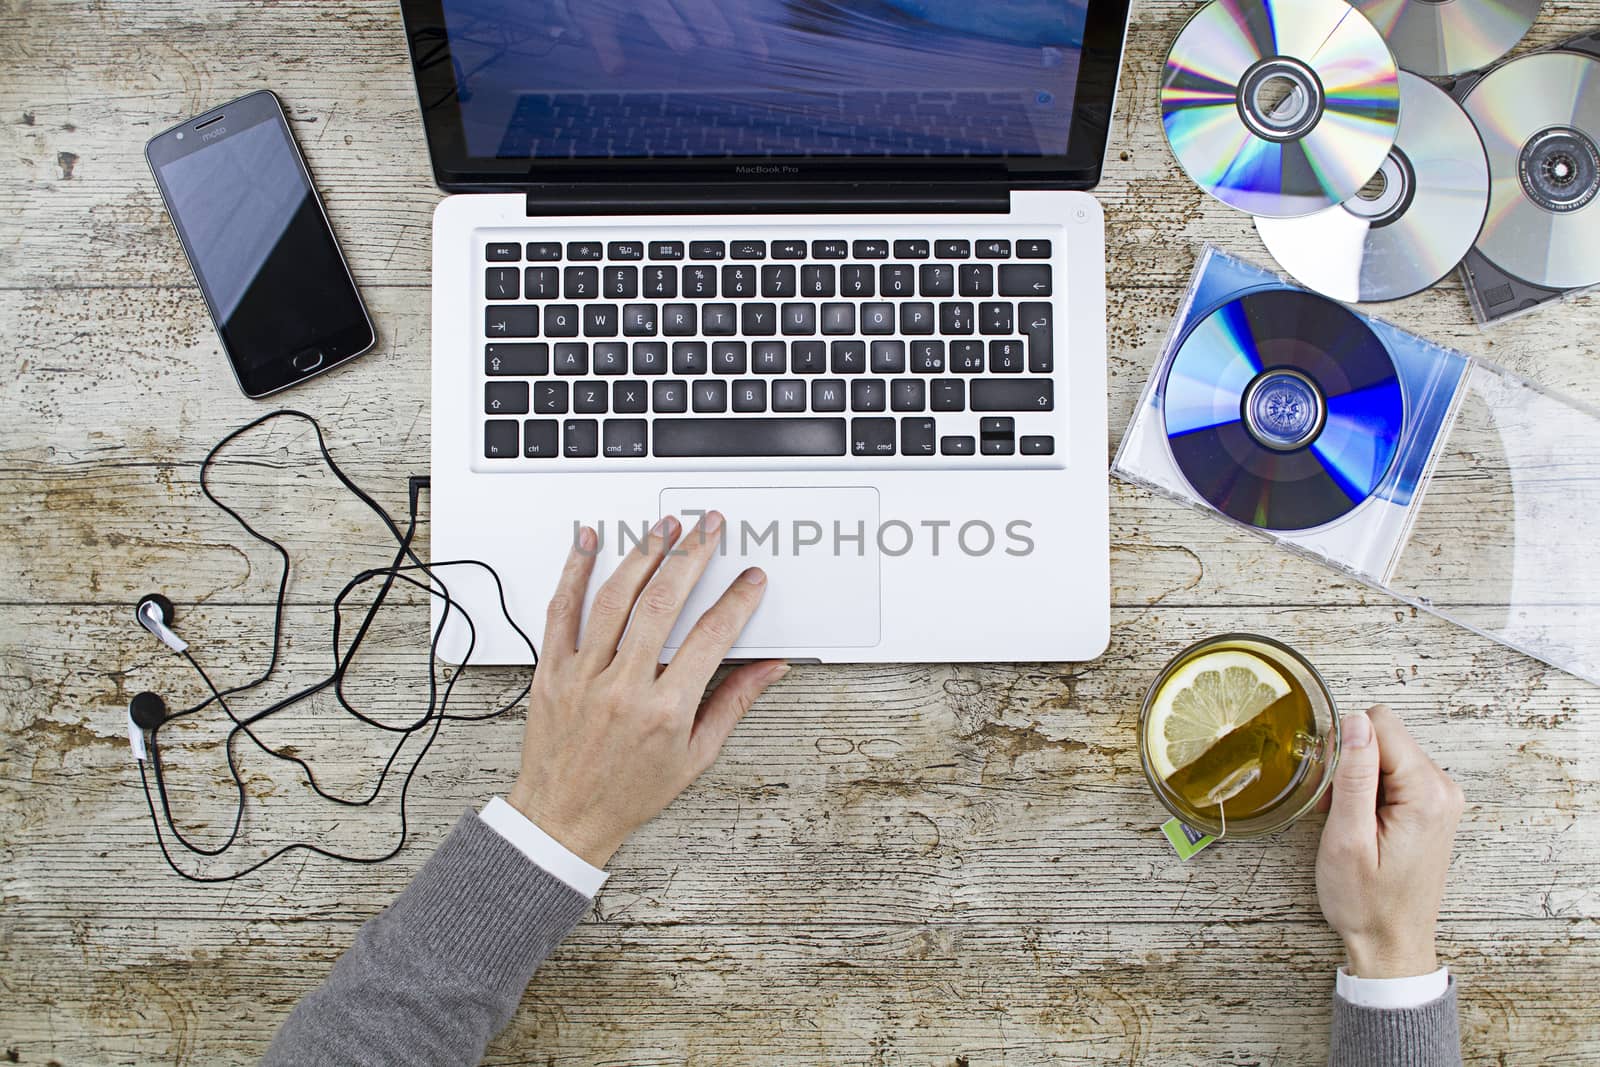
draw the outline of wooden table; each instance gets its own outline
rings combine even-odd
[[[1337,942],[1318,914],[1311,871],[1319,820],[1308,820],[1269,845],[1219,846],[1182,865],[1161,838],[1133,744],[1140,695],[1166,657],[1198,636],[1240,628],[1280,636],[1308,653],[1346,707],[1389,701],[1469,796],[1443,916],[1441,951],[1460,977],[1468,1063],[1569,1065],[1600,1060],[1600,695],[1595,688],[1134,487],[1113,484],[1113,644],[1094,664],[797,668],[751,715],[703,782],[623,849],[594,912],[542,971],[490,1063],[1305,1064],[1324,1058]],[[411,793],[412,842],[394,862],[367,869],[296,857],[230,886],[198,887],[177,880],[157,854],[123,722],[130,694],[154,688],[174,707],[199,698],[192,674],[132,623],[136,597],[160,589],[180,604],[182,630],[223,679],[245,678],[265,656],[276,565],[198,495],[197,462],[225,432],[266,409],[238,395],[140,154],[146,138],[180,118],[261,86],[281,93],[382,336],[374,353],[283,398],[323,419],[341,462],[392,509],[404,510],[405,474],[428,468],[430,178],[395,4],[209,1],[12,3],[0,7],[0,311],[9,368],[0,387],[4,498],[0,780],[0,1050],[19,1064],[250,1062],[364,922],[400,889],[460,812],[510,783],[522,717],[448,727]],[[1121,435],[1202,241],[1266,261],[1248,219],[1209,200],[1180,175],[1161,137],[1156,103],[1161,57],[1192,5],[1146,0],[1136,10],[1105,182],[1111,289],[1111,450]],[[378,559],[376,527],[312,463],[306,435],[283,430],[224,482],[302,556],[287,617],[286,672],[310,676],[327,660],[327,600],[351,572]],[[1584,300],[1480,333],[1455,280],[1381,313],[1591,404],[1600,404],[1600,301]],[[397,835],[393,789],[374,810],[336,811],[246,745],[240,758],[253,800],[246,852],[308,835],[345,849],[384,851]],[[165,734],[180,823],[213,842],[230,804],[215,715]],[[354,793],[373,776],[384,740],[347,728],[328,704],[272,723],[267,740],[299,747],[330,785]],[[416,603],[388,619],[354,688],[394,722],[412,712],[424,641],[426,613]],[[1548,8],[1529,41],[1546,44],[1600,22],[1600,1]],[[519,671],[469,672],[461,705],[481,708],[521,686]]]

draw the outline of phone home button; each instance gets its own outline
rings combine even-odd
[[[321,350],[310,350],[293,355],[291,362],[296,371],[303,373],[308,373],[320,367],[324,361],[325,355]]]

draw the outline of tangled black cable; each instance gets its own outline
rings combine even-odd
[[[452,611],[459,610],[468,633],[467,649],[460,666],[468,666],[476,644],[476,629],[468,612],[453,598],[438,571],[453,567],[480,567],[494,580],[502,615],[526,645],[537,667],[537,649],[509,612],[501,579],[492,566],[477,559],[424,563],[411,547],[417,529],[420,491],[430,486],[427,477],[410,478],[407,528],[402,530],[385,508],[344,473],[330,453],[317,419],[297,410],[280,408],[229,433],[209,451],[199,470],[203,495],[250,535],[278,553],[281,564],[268,663],[259,677],[221,690],[188,649],[181,651],[211,694],[194,706],[165,716],[149,733],[149,755],[162,808],[159,816],[144,761],[139,762],[140,775],[158,845],[171,870],[189,881],[207,883],[231,881],[248,875],[297,849],[343,862],[373,865],[395,857],[405,845],[408,830],[406,808],[409,786],[446,720],[479,721],[496,717],[518,706],[529,691],[526,685],[507,705],[479,715],[450,714],[446,709],[460,669],[439,685],[437,647]],[[363,570],[348,581],[333,601],[333,669],[329,675],[262,709],[240,717],[229,700],[268,682],[277,668],[289,580],[290,556],[283,544],[261,532],[215,495],[208,480],[220,452],[240,437],[269,422],[284,418],[301,419],[314,430],[321,458],[335,477],[382,521],[397,542],[395,557],[387,566]],[[217,876],[185,872],[176,862],[162,833],[161,814],[173,839],[191,853],[205,858],[221,855],[237,842],[247,795],[235,758],[234,742],[240,732],[269,757],[297,765],[315,794],[344,807],[365,807],[375,802],[411,735],[427,730],[422,746],[406,770],[399,796],[400,837],[391,849],[377,856],[341,854],[309,842],[294,842],[237,871]],[[344,678],[377,614],[398,580],[443,600],[444,607],[430,641],[428,702],[420,718],[406,725],[389,725],[361,712],[344,696]],[[305,759],[271,748],[250,727],[331,687],[340,708],[364,725],[400,735],[370,792],[359,798],[342,797],[323,788]],[[158,735],[161,724],[198,713],[214,703],[221,707],[233,724],[223,745],[237,798],[232,828],[222,844],[210,849],[186,839],[175,823],[160,759]],[[381,583],[347,648],[341,653],[342,609],[350,595],[379,579]]]

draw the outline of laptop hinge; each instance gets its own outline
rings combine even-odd
[[[1010,209],[1010,191],[1004,184],[993,182],[955,183],[894,182],[832,183],[704,182],[676,185],[608,183],[544,184],[527,193],[527,214],[531,217],[576,215],[918,213],[1007,213]]]

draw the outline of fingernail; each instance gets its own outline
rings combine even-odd
[[[597,534],[592,528],[585,526],[580,529],[578,540],[578,545],[581,551],[585,553],[589,553],[593,551],[596,544]]]
[[[651,535],[657,537],[666,537],[676,524],[676,520],[673,516],[669,515],[661,518],[651,530]]]
[[[781,679],[789,673],[790,669],[790,664],[784,663],[772,668],[767,676],[768,684],[774,683]]]
[[[744,581],[754,585],[762,585],[766,580],[766,576],[764,571],[758,567],[753,567],[746,570],[742,576]]]
[[[1373,734],[1371,722],[1364,713],[1344,716],[1341,726],[1342,747],[1347,750],[1363,749],[1370,744]]]
[[[719,512],[714,510],[705,514],[702,520],[702,528],[708,533],[714,533],[721,529],[724,519],[723,515]]]

